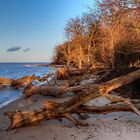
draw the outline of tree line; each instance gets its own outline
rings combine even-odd
[[[61,44],[55,46],[55,53],[53,57],[53,63],[61,64],[69,66],[73,66],[80,69],[84,67],[101,68],[119,69],[134,66],[140,63],[140,4],[139,0],[96,0],[96,9],[91,6],[88,13],[84,13],[82,16],[73,18],[68,21],[64,29],[66,40]]]

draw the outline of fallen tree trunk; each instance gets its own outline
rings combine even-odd
[[[17,88],[23,87],[27,87],[28,85],[32,83],[32,81],[37,80],[39,81],[40,77],[32,75],[33,76],[25,76],[21,78],[14,80],[14,83],[13,81],[12,86],[16,87]]]
[[[41,110],[36,110],[32,112],[28,111],[29,112],[20,112],[22,111],[16,112],[5,112],[5,115],[9,117],[11,120],[11,125],[4,129],[9,130],[14,129],[16,128],[28,126],[32,126],[37,124],[44,120],[49,119],[59,119],[60,117],[64,117],[64,115],[60,115],[56,117],[55,114],[57,113],[51,112],[51,114],[48,110],[44,109],[39,109]],[[79,114],[81,113],[98,114],[106,114],[114,112],[125,111],[134,112],[133,109],[124,103],[120,103],[122,104],[114,104],[103,106],[87,106],[83,105],[78,108],[76,109],[78,110],[74,110],[70,113],[75,113]],[[133,104],[139,109],[140,109],[140,105],[138,104]],[[49,106],[52,107],[52,106],[53,105]]]
[[[135,71],[119,77],[104,83],[102,85],[105,92],[109,92],[110,91],[118,88],[122,86],[133,82],[138,79],[140,79],[140,69],[136,71]]]
[[[103,106],[86,106],[82,105],[78,110],[77,108],[77,113],[84,113],[99,114],[106,114],[114,112],[125,111],[127,111],[135,113],[133,109],[131,107],[124,103],[120,103],[118,104],[114,104]],[[140,110],[140,104],[134,104],[136,108]]]
[[[51,96],[56,97],[60,96],[60,97],[67,92],[72,92],[76,93],[79,92],[85,88],[86,87],[82,87],[81,85],[73,87],[69,87],[61,85],[62,86],[56,86],[58,85],[53,86],[49,85],[44,85],[38,86],[38,85],[36,86],[30,85],[28,86],[24,89],[23,94],[27,97],[29,97],[33,95],[40,95]]]
[[[0,85],[3,86],[5,85],[8,86],[15,88],[25,87],[29,85],[31,83],[33,82],[31,81],[38,80],[39,82],[40,79],[41,78],[33,75],[31,76],[25,76],[21,78],[16,79],[6,78],[0,78]]]
[[[77,85],[79,86],[69,87],[63,87],[62,89],[62,86],[34,86],[27,87],[24,91],[24,93],[27,97],[35,94],[47,95],[52,96],[56,96],[61,95],[67,92],[75,92],[84,90],[94,87],[92,88],[97,87],[97,84],[96,86],[93,82],[93,84]],[[121,76],[110,81],[104,83],[100,85],[99,84],[100,88],[99,87],[100,92],[101,92],[105,94],[106,93],[122,86],[130,83],[140,78],[140,70],[133,72],[123,76]],[[57,90],[57,92],[54,91]],[[54,87],[54,89],[52,88]]]
[[[7,130],[8,130],[21,127],[21,126],[25,127],[23,126],[30,126],[35,125],[44,120],[45,118],[46,120],[46,111],[45,111],[42,109],[38,110],[32,112],[28,111],[23,112],[19,111],[15,112],[5,112],[4,115],[9,117],[11,120],[10,126],[6,126],[8,127],[4,129]]]
[[[13,79],[7,78],[0,78],[0,85],[6,85],[11,86],[14,81]]]
[[[57,83],[55,79],[55,77],[56,75],[52,73],[49,73],[38,80],[41,82],[47,81],[47,84],[50,85],[52,84],[49,82],[49,78],[51,78],[51,80],[55,83],[53,84],[57,85]]]
[[[65,87],[63,86],[31,86],[33,85],[29,86],[28,87],[24,89],[23,94],[27,97],[29,97],[33,95],[41,95],[52,96],[57,97],[63,95],[61,94],[65,92],[64,91]]]
[[[77,113],[77,112],[81,106],[92,99],[93,99],[100,96],[104,96],[108,98],[114,102],[123,102],[136,113],[140,115],[140,113],[139,111],[130,101],[126,100],[125,99],[118,96],[113,97],[107,93],[112,90],[117,88],[134,81],[135,80],[139,78],[140,78],[140,70],[137,71],[133,72],[128,74],[114,79],[110,81],[100,85],[92,84],[88,85],[76,86],[78,87],[69,88],[69,90],[73,89],[76,90],[84,87],[85,92],[84,93],[75,95],[75,96],[68,100],[62,103],[58,103],[50,101],[46,101],[44,104],[45,116],[43,111],[41,114],[40,112],[39,116],[43,116],[42,120],[43,119],[47,118],[48,119],[52,119],[56,118],[56,119],[60,117],[64,117],[71,121],[76,125],[79,124],[81,125],[81,122],[80,122],[71,116],[72,113]],[[33,123],[29,123],[31,118],[33,120],[36,115],[33,111],[32,113],[34,114],[26,114],[22,119],[21,117],[22,115],[19,116],[19,120],[16,116],[17,115],[16,113],[12,113],[12,115],[8,118],[12,118],[11,120],[13,125],[10,126],[11,129],[16,128],[24,126],[28,126],[28,124],[33,124],[34,126],[34,120]],[[20,112],[21,114],[23,113],[24,115],[24,112]],[[119,110],[118,108],[115,110]],[[113,108],[112,112],[114,110]],[[105,109],[103,112],[105,111],[106,113]],[[123,108],[124,109],[127,107]]]

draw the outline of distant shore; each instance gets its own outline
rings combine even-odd
[[[37,64],[35,64],[35,66],[39,66],[48,67],[55,67],[59,68],[64,67],[63,65],[52,63],[47,64],[39,63]]]

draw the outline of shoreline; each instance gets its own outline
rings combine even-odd
[[[15,98],[4,102],[1,104],[0,105],[0,109],[9,104],[21,98],[22,97],[15,97]]]
[[[21,89],[21,92],[17,94],[17,96],[11,99],[8,99],[8,100],[1,103],[0,105],[0,109],[12,102],[13,102],[19,99],[20,98],[22,98],[23,93],[22,95],[23,89]],[[29,65],[33,67],[34,66],[40,67],[35,64],[38,64],[38,62],[33,62],[35,63],[29,63],[27,64],[31,64],[33,65]],[[56,67],[54,70],[54,76],[53,77],[57,76],[56,75],[57,69]],[[38,83],[38,85],[40,84],[44,85],[42,84],[46,84],[46,82],[42,83],[44,82],[40,83]],[[48,81],[51,82],[51,78],[49,76]],[[8,91],[11,92],[11,93],[15,91],[12,91],[12,89]],[[46,63],[41,62],[43,63],[39,63],[42,64],[44,65]],[[27,63],[22,63],[25,64]],[[44,76],[43,74],[42,76]],[[49,61],[49,63],[50,63],[50,62]],[[16,62],[16,64],[17,64],[17,63]],[[20,64],[21,64],[21,63],[20,62]],[[25,67],[26,67],[26,66],[25,65]],[[48,71],[48,73],[49,73],[49,72]],[[47,74],[46,73],[46,75],[47,75]],[[7,78],[7,77],[6,76],[6,78]],[[5,90],[5,89],[4,88],[4,90]],[[7,90],[7,89],[6,88],[6,90]],[[17,90],[16,91],[17,93]],[[21,95],[18,95],[19,94]]]
[[[15,97],[15,98],[7,101],[1,104],[0,105],[0,112],[1,110],[2,109],[7,106],[15,102],[19,102],[17,101],[21,99],[22,100],[23,99],[24,100],[23,90],[22,89],[20,94],[22,94],[18,96],[20,97]],[[36,85],[44,85],[48,84],[45,82],[41,82],[43,83],[39,83]],[[55,79],[57,75],[56,74],[56,73],[57,72],[55,68],[55,74],[54,72],[53,78]],[[53,83],[53,80],[49,77],[48,79],[49,83]]]
[[[20,98],[21,98],[23,90],[23,89],[14,90],[12,89],[5,89],[1,91],[2,93],[0,94],[6,94],[7,98],[7,100],[4,100],[5,96],[4,96],[2,101],[0,105],[0,109],[5,106],[14,101],[19,99]]]

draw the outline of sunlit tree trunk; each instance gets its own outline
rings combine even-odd
[[[114,70],[114,61],[113,63],[114,59],[114,55],[115,51],[114,44],[114,33],[113,35],[114,32],[113,27],[110,32],[111,37],[110,35],[111,39],[110,37],[110,59],[111,57],[110,62],[111,60],[110,64],[111,62],[111,66]]]
[[[82,48],[80,44],[79,47],[79,54],[80,52],[79,57],[79,69],[83,68],[82,67],[82,56],[83,58]]]

